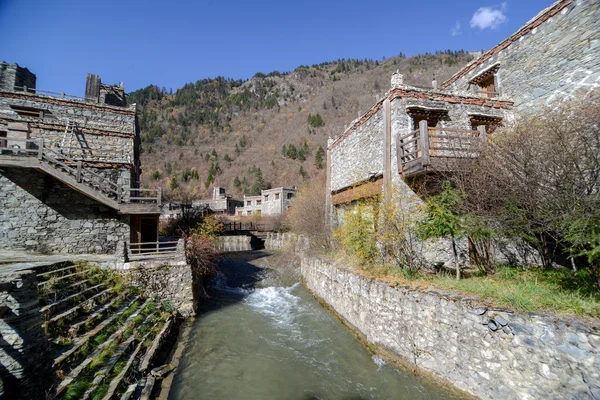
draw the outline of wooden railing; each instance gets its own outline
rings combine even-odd
[[[155,258],[165,256],[172,256],[176,255],[181,247],[178,241],[166,241],[160,242],[142,242],[136,243],[126,242],[127,255],[129,260],[133,260],[145,258]]]
[[[85,97],[67,94],[63,92],[55,92],[38,89],[30,88],[26,86],[15,86],[13,91],[20,91],[32,94],[40,94],[47,95],[55,97],[66,98],[76,100],[86,101]]]
[[[223,222],[225,232],[246,231],[251,231],[256,230],[257,226],[258,225],[254,222],[225,222],[224,224]]]
[[[421,121],[418,129],[401,136],[397,137],[398,166],[402,166],[411,163],[418,162],[424,167],[430,164],[432,158],[436,157],[453,158],[472,158],[478,156],[482,146],[486,143],[487,137],[485,126],[479,126],[477,130],[472,130],[452,128],[434,127],[429,128],[426,121]]]
[[[161,205],[162,197],[161,188],[153,189],[132,188],[118,184],[92,170],[84,165],[82,160],[75,160],[54,149],[46,147],[44,143],[44,138],[32,139],[0,138],[0,155],[21,156],[29,157],[36,156],[38,160],[43,161],[61,170],[65,173],[74,177],[78,183],[82,183],[100,192],[118,203],[147,203]]]

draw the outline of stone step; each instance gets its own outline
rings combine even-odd
[[[125,298],[126,294],[122,294],[111,300],[111,301],[97,309],[91,314],[86,316],[86,318],[80,321],[73,323],[69,329],[69,334],[72,336],[76,336],[79,330],[82,326],[86,325],[91,322],[107,310],[113,306],[116,302]]]
[[[55,283],[62,280],[69,278],[74,277],[85,274],[86,274],[94,269],[92,268],[85,268],[84,270],[69,274],[60,276],[55,279],[51,278],[47,279],[43,282],[39,282],[37,286],[42,287],[50,283]],[[78,266],[73,266],[76,267]]]
[[[116,331],[104,342],[97,346],[95,350],[81,363],[74,369],[67,376],[59,385],[56,392],[57,396],[61,394],[71,382],[73,382],[79,375],[105,347],[120,339],[123,333],[128,327],[135,317],[137,317],[151,300],[147,300],[144,304],[125,321],[121,328]],[[55,360],[54,365],[58,365],[60,361]],[[111,318],[115,319],[116,314]]]
[[[44,278],[44,280],[48,280],[44,277],[51,275],[55,275],[55,274],[81,266],[81,264],[74,264],[69,266],[61,268],[48,271],[43,273],[37,274],[38,280],[41,278]]]
[[[90,292],[106,286],[108,284],[104,282],[99,284],[85,289],[76,293],[63,298],[60,300],[40,308],[40,312],[43,313],[45,318],[50,317],[53,313],[53,311],[60,310],[64,308],[62,307],[68,306],[68,302],[71,300]]]
[[[129,371],[135,360],[138,354],[142,350],[144,343],[145,339],[153,332],[151,330],[143,336],[140,340],[138,345],[134,351],[130,356],[127,363],[121,372],[110,382],[108,390],[106,394],[102,400],[110,400],[114,395],[116,391],[125,377]]]
[[[130,400],[130,399],[134,394],[138,385],[139,384],[135,383],[130,385],[129,385],[127,389],[123,394],[121,397],[121,400]]]
[[[76,306],[62,313],[55,316],[46,322],[43,326],[47,332],[53,323],[54,324],[58,321],[63,319],[68,320],[67,317],[71,316],[75,314],[78,315],[79,311],[84,310],[85,305],[92,302],[101,297],[111,292],[111,288],[102,291],[94,295],[80,303]]]
[[[128,350],[135,340],[135,334],[131,334],[129,338],[120,344],[118,348],[109,358],[104,364],[102,368],[95,373],[94,378],[88,390],[84,394],[80,400],[86,400],[98,387],[108,375],[114,366],[125,352]]]
[[[162,329],[154,339],[150,348],[146,353],[142,359],[138,368],[138,371],[145,374],[148,370],[154,356],[160,345],[161,340],[164,334],[169,330],[173,323],[173,319],[169,318],[164,324]]]
[[[135,302],[140,298],[136,297],[127,304],[123,306],[118,312],[116,312],[108,318],[103,321],[97,326],[82,336],[77,338],[74,342],[73,347],[63,353],[55,359],[53,365],[55,366],[59,365],[73,354],[80,348],[87,343],[95,336],[99,333],[106,327],[112,323],[119,315],[127,309]]]

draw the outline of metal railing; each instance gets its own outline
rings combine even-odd
[[[82,183],[93,189],[98,191],[118,203],[147,203],[161,205],[162,195],[160,188],[154,189],[132,188],[116,183],[105,177],[95,172],[90,168],[84,165],[82,160],[76,160],[68,157],[60,152],[45,146],[44,138],[32,139],[0,138],[0,155],[32,157],[37,157],[39,161],[46,162],[56,168],[73,177],[78,183]]]

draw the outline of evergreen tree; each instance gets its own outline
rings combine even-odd
[[[170,182],[170,189],[173,190],[177,189],[178,188],[178,184],[177,179],[175,175],[173,175]]]
[[[324,150],[320,145],[315,155],[315,159],[314,162],[317,169],[322,169],[323,167],[323,159],[325,154]]]
[[[233,183],[234,187],[238,188],[239,189],[241,185],[241,181],[239,179],[237,175],[234,179]]]
[[[261,194],[261,191],[267,188],[267,186],[263,178],[262,172],[260,168],[256,168],[255,171],[255,180],[250,192],[252,196],[256,196]]]

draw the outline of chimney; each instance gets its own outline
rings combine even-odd
[[[438,88],[438,84],[435,76],[434,75],[432,82],[432,86],[434,90],[437,90]]]
[[[403,76],[398,70],[392,75],[391,80],[391,84],[392,88],[397,87],[404,85],[403,80]]]

